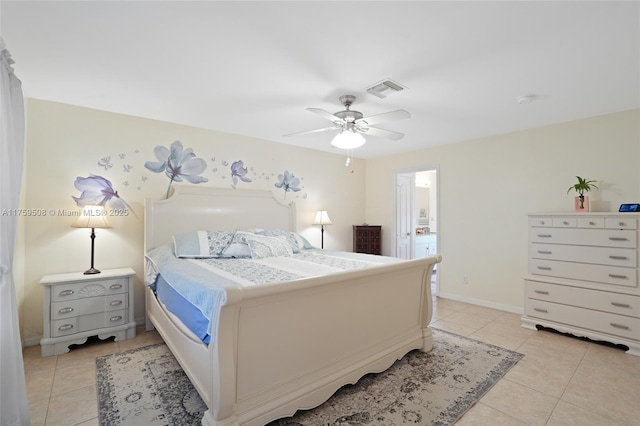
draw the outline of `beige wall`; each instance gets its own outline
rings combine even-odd
[[[527,268],[527,212],[573,211],[573,194],[567,195],[567,189],[576,182],[576,175],[597,180],[600,189],[590,193],[593,211],[616,211],[621,203],[640,202],[640,110],[625,112],[448,145],[367,161],[366,198],[366,222],[387,228],[384,240],[384,254],[393,254],[392,234],[394,202],[393,172],[438,166],[439,170],[439,252],[444,257],[440,269],[441,295],[515,311],[521,310],[523,303],[523,277]],[[468,276],[468,284],[463,284],[463,276]]]
[[[169,147],[174,140],[180,140],[186,148],[192,148],[197,156],[207,160],[207,171],[202,175],[210,180],[199,185],[231,187],[230,165],[240,159],[249,170],[250,183],[238,182],[237,189],[268,189],[285,202],[294,201],[297,207],[298,231],[316,245],[320,246],[320,229],[311,225],[316,209],[328,210],[333,223],[325,232],[325,248],[351,251],[352,245],[351,225],[364,222],[364,160],[355,160],[350,168],[344,167],[344,157],[340,155],[293,147],[256,139],[50,102],[27,99],[27,135],[25,180],[23,184],[24,209],[45,209],[45,216],[22,218],[17,265],[16,275],[20,298],[22,335],[27,344],[37,344],[42,333],[42,289],[39,282],[43,275],[87,270],[90,263],[90,242],[88,230],[71,228],[74,218],[59,215],[61,210],[78,211],[72,196],[80,196],[73,183],[78,176],[100,175],[110,180],[119,194],[133,209],[137,216],[109,217],[112,229],[97,229],[95,265],[98,269],[131,267],[137,272],[135,314],[136,320],[141,321],[144,315],[143,284],[143,207],[145,198],[163,199],[169,182],[168,176],[144,169],[145,161],[156,161],[153,151],[157,145]],[[302,191],[285,193],[274,186],[285,169],[302,179]],[[112,167],[106,169],[98,164],[106,156],[111,157]],[[131,166],[127,173],[124,166]]]
[[[237,188],[272,189],[277,197],[285,194],[273,186],[279,174],[287,169],[302,179],[303,191],[287,194],[286,201],[295,201],[298,209],[298,230],[317,246],[321,242],[318,228],[310,225],[317,209],[327,209],[334,224],[325,231],[325,248],[351,251],[351,225],[366,222],[384,226],[384,254],[392,255],[393,195],[394,172],[438,167],[439,171],[439,241],[443,262],[440,266],[441,295],[515,311],[522,309],[522,276],[526,270],[527,246],[526,213],[537,211],[572,211],[573,195],[565,194],[577,175],[596,179],[601,189],[590,194],[593,208],[602,211],[615,211],[621,202],[640,202],[640,111],[636,110],[370,160],[355,160],[352,173],[344,165],[344,156],[272,143],[267,141],[32,99],[27,101],[27,143],[23,206],[32,209],[77,210],[71,195],[80,196],[73,184],[77,176],[100,175],[111,180],[121,196],[131,205],[138,216],[111,217],[112,229],[97,230],[95,266],[102,269],[130,266],[137,270],[135,319],[142,320],[144,313],[142,274],[142,223],[144,198],[164,198],[168,177],[145,170],[144,161],[156,161],[152,151],[157,145],[168,146],[177,139],[207,161],[207,186],[227,187],[231,185],[230,163],[241,159],[251,169],[252,184],[240,182]],[[25,269],[16,271],[23,337],[28,344],[37,344],[42,332],[42,290],[39,284],[41,275],[85,270],[89,265],[89,231],[70,228],[73,218],[47,215],[22,219],[16,266]],[[110,156],[113,167],[106,170],[97,164],[103,157]],[[462,276],[469,276],[468,284],[462,284]],[[125,164],[133,166],[129,172],[124,171]]]

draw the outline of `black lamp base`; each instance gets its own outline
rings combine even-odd
[[[95,268],[91,267],[91,268],[85,271],[84,274],[87,275],[93,274],[97,274],[101,273],[101,271]]]

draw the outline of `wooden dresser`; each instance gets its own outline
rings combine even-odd
[[[357,253],[364,253],[377,255],[381,255],[381,226],[361,225],[353,225],[353,251]]]
[[[639,264],[638,233],[640,214],[632,213],[569,213],[565,214],[529,214],[529,250],[528,273],[525,277],[525,295],[522,327],[534,329],[539,325],[578,336],[624,345],[629,348],[627,353],[640,356],[640,295],[638,271]]]

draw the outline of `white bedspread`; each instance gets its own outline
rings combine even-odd
[[[337,273],[352,270],[385,265],[403,261],[397,258],[315,249],[303,250],[290,256],[270,257],[259,259],[244,258],[240,259],[180,259],[175,257],[172,245],[165,245],[151,251],[147,255],[148,268],[147,285],[153,285],[158,273],[183,297],[199,309],[209,322],[209,332],[212,342],[216,341],[214,325],[217,321],[221,308],[226,302],[225,287],[243,287],[269,283],[292,281],[300,279]]]

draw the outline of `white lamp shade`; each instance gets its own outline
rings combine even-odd
[[[78,228],[111,228],[107,220],[107,212],[103,206],[85,206],[81,212],[77,219],[71,226]]]
[[[366,140],[358,131],[343,130],[335,136],[331,143],[334,146],[341,149],[355,149],[365,144]]]
[[[332,223],[328,215],[327,211],[317,211],[314,222],[312,223],[315,225],[331,225]]]

